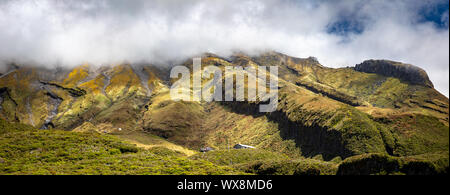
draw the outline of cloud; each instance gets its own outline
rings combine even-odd
[[[37,63],[48,66],[63,65],[71,66],[86,62],[97,64],[147,61],[153,63],[165,63],[182,59],[204,52],[210,52],[226,56],[237,50],[252,53],[268,50],[274,50],[298,57],[316,56],[322,64],[332,67],[352,66],[367,59],[389,59],[414,64],[426,70],[437,89],[448,97],[449,91],[449,53],[448,4],[442,12],[433,12],[437,20],[424,20],[424,10],[431,10],[445,1],[434,0],[410,2],[405,0],[391,1],[378,0],[374,1],[356,0],[352,1],[272,0],[261,1],[251,0],[214,0],[208,1],[186,0],[146,0],[124,1],[118,0],[74,1],[38,0],[8,0],[0,2],[0,61],[17,61],[23,63]],[[435,21],[440,21],[438,26]]]

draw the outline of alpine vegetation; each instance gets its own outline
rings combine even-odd
[[[170,73],[170,78],[179,80],[174,82],[170,89],[170,93],[172,100],[177,101],[181,100],[186,101],[204,101],[208,102],[215,101],[253,101],[268,102],[268,104],[259,104],[259,112],[272,112],[276,110],[278,101],[278,66],[270,66],[269,73],[266,66],[249,66],[244,68],[241,66],[226,66],[221,68],[216,66],[208,66],[202,69],[201,64],[201,58],[193,58],[193,65],[192,82],[190,70],[184,66],[177,66],[173,67]],[[269,84],[267,84],[267,76],[269,79]],[[223,75],[222,69],[226,70]],[[182,77],[178,77],[180,73]],[[244,89],[247,89],[246,94]]]

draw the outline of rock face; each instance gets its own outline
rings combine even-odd
[[[412,84],[419,85],[427,86],[428,87],[433,88],[433,83],[429,80],[428,76],[424,70],[416,66],[408,64],[403,64],[403,63],[385,60],[368,60],[356,65],[355,70],[358,71],[368,73],[375,73],[390,77],[395,77],[408,82]]]

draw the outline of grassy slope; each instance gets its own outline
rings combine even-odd
[[[255,112],[242,112],[243,108],[255,109],[250,104],[238,105],[222,105],[191,102],[171,102],[167,88],[160,81],[154,70],[146,68],[150,75],[148,83],[153,92],[151,97],[144,96],[145,90],[129,66],[118,66],[108,70],[111,77],[110,85],[102,92],[106,79],[102,74],[91,80],[84,80],[89,76],[84,66],[75,69],[60,83],[66,87],[80,87],[88,92],[84,97],[72,98],[64,91],[55,88],[54,92],[64,99],[59,109],[59,113],[54,122],[59,128],[72,129],[89,122],[86,126],[98,132],[108,132],[146,148],[169,145],[152,138],[141,138],[141,130],[145,130],[175,143],[195,150],[203,146],[211,146],[217,149],[225,149],[227,140],[230,145],[238,143],[254,145],[261,149],[289,156],[291,159],[280,161],[266,158],[265,166],[253,166],[257,171],[256,167],[270,167],[277,164],[289,164],[289,174],[296,172],[293,167],[297,167],[300,155],[310,158],[330,160],[338,162],[341,158],[368,153],[379,153],[397,156],[425,155],[443,152],[448,154],[448,99],[431,89],[402,82],[398,79],[358,72],[350,68],[334,69],[324,67],[310,59],[298,59],[268,55],[261,60],[241,55],[231,63],[214,57],[203,58],[203,63],[219,66],[230,65],[267,65],[278,64],[280,68],[280,102],[278,111],[268,115],[262,115]],[[13,121],[15,113],[21,122],[29,123],[25,105],[27,94],[32,94],[31,100],[32,114],[37,124],[41,124],[48,112],[46,95],[20,90],[27,89],[29,80],[36,78],[31,74],[23,72],[16,77],[22,82],[13,82],[12,75],[0,82],[12,89],[14,99],[20,103],[16,107],[9,101],[2,103],[5,108],[1,116]],[[361,105],[356,107],[350,106],[338,100],[331,98],[356,98]],[[310,87],[317,88],[319,93],[297,84],[299,82],[307,83]],[[123,132],[118,132],[118,128],[122,128]],[[248,171],[254,173],[263,173],[256,171]],[[179,151],[186,149],[182,147]],[[324,162],[320,161],[314,165]]]
[[[148,110],[143,113],[142,120],[142,128],[146,131],[167,139],[175,143],[197,150],[202,146],[204,133],[203,131],[202,124],[205,114],[203,107],[197,102],[172,101],[168,90],[163,91],[155,94],[148,105]]]
[[[253,174],[316,175],[353,174],[442,174],[448,172],[448,153],[439,153],[402,157],[393,157],[383,154],[365,154],[349,158],[343,161],[336,160],[328,162],[318,159],[302,158],[292,158],[284,154],[259,149],[225,150],[218,150],[206,153],[198,153],[189,157],[178,151],[167,149],[167,146],[174,146],[159,138],[151,137],[146,138],[139,134],[140,143],[146,143],[149,149],[142,149],[121,141],[115,137],[91,132],[82,133],[53,130],[37,130],[27,125],[6,122],[0,119],[0,174]],[[130,138],[122,135],[125,139]]]
[[[341,163],[336,174],[343,175],[356,175],[379,174],[396,174],[419,175],[425,175],[448,174],[449,168],[449,156],[448,152],[439,152],[437,153],[431,153],[420,155],[401,157],[394,157],[383,154],[365,154],[348,158]]]
[[[411,155],[442,151],[448,151],[449,144],[448,137],[448,99],[434,89],[407,83],[396,78],[358,72],[350,68],[333,69],[320,66],[314,66],[306,59],[294,59],[278,54],[274,54],[266,56],[258,57],[254,60],[263,65],[279,65],[281,70],[279,76],[290,83],[307,82],[319,91],[311,93],[304,90],[302,86],[298,88],[288,85],[280,90],[281,110],[292,122],[296,122],[305,126],[318,126],[329,131],[338,131],[343,139],[344,145],[353,155],[371,152],[386,152],[395,155]],[[361,106],[357,107],[352,107],[341,103],[347,101],[332,101],[328,94],[333,95],[342,99],[356,97]]]
[[[199,153],[189,158],[194,159],[198,159],[207,160],[216,164],[223,165],[228,165],[251,174],[273,175],[332,175],[336,173],[337,169],[337,163],[321,161],[321,160],[302,158],[291,158],[286,155],[259,149],[242,149],[238,150],[234,149],[228,150],[219,150],[206,153]]]
[[[165,148],[159,147],[152,148],[148,150],[140,149],[132,145],[125,143],[114,137],[95,133],[82,133],[53,130],[38,130],[26,125],[5,122],[4,120],[0,120],[0,174],[236,174],[243,173],[225,166],[218,166],[203,160],[191,160],[182,154]]]
[[[297,158],[292,158],[282,154],[259,149],[243,149],[239,150],[231,149],[229,150],[218,150],[205,153],[199,153],[190,157],[190,159],[199,160],[206,160],[219,165],[227,165],[247,173],[267,175],[362,175],[395,175],[399,174],[414,175],[426,175],[447,174],[449,170],[449,160],[448,153],[442,152],[419,155],[399,157],[395,157],[384,154],[375,153],[371,153],[353,156],[342,161],[338,160],[328,161],[301,157]]]
[[[299,157],[301,153],[299,148],[296,147],[296,142],[292,139],[284,139],[280,134],[279,126],[275,121],[270,121],[268,117],[264,115],[258,116],[253,116],[249,114],[245,114],[233,112],[230,108],[222,106],[218,104],[213,103],[206,106],[209,111],[208,116],[204,122],[204,127],[208,133],[207,136],[205,145],[218,149],[227,149],[227,144],[232,147],[234,144],[239,143],[251,145],[264,150],[280,153],[293,157]]]
[[[233,105],[224,105],[178,102],[172,102],[167,93],[156,95],[144,117],[147,122],[146,128],[155,133],[181,144],[196,149],[201,146],[209,146],[219,149],[225,149],[227,144],[232,145],[238,143],[250,144],[266,150],[280,152],[294,157],[300,154],[307,157],[316,157],[330,160],[337,157],[342,158],[367,153],[382,153],[396,155],[411,155],[448,150],[448,127],[433,115],[425,117],[429,124],[422,122],[418,123],[404,122],[390,114],[385,116],[393,123],[398,125],[387,124],[371,115],[369,110],[354,107],[295,85],[295,80],[299,76],[292,73],[290,69],[285,70],[280,67],[292,82],[288,82],[284,79],[285,75],[281,74],[278,112],[267,115],[258,114],[255,108],[246,103]],[[302,73],[302,78],[306,78],[313,82],[317,82],[317,77],[324,81],[324,74],[333,70],[336,75],[321,83],[334,83],[333,88],[346,87],[353,92],[362,91],[363,83],[346,85],[343,78],[349,78],[351,84],[357,81],[358,76],[366,83],[376,82],[381,79],[386,79],[373,74],[360,73],[350,69],[330,69],[312,64],[308,64],[311,60],[306,60],[305,64],[295,64],[298,60],[287,59],[284,63],[291,68]],[[212,57],[204,58],[204,64],[213,64],[220,67],[229,64]],[[396,110],[395,114],[410,113],[415,117],[422,119],[421,112],[414,112],[410,110]],[[240,56],[236,63],[247,65],[254,64],[249,58]],[[397,126],[416,132],[412,137],[404,134]],[[392,89],[388,85],[395,86],[398,79],[389,78],[396,82],[385,81],[384,88]],[[391,90],[384,94],[395,94]],[[268,63],[263,61],[256,61],[260,63]],[[351,95],[360,95],[352,93],[347,93]],[[373,110],[376,108],[366,107]]]
[[[120,139],[136,145],[138,147],[148,149],[158,147],[162,147],[182,153],[186,155],[187,156],[191,156],[197,153],[197,152],[186,148],[176,144],[170,142],[162,138],[152,134],[145,132],[139,131],[135,131],[137,132],[133,132],[125,134],[121,134],[117,135]]]

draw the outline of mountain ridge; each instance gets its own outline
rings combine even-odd
[[[355,70],[368,73],[376,73],[381,74],[385,76],[390,76],[405,80],[405,81],[426,86],[432,88],[434,87],[432,83],[429,79],[427,73],[422,69],[416,66],[409,64],[405,64],[398,62],[391,61],[385,60],[367,60],[355,66]]]
[[[1,100],[0,117],[6,120],[64,130],[89,131],[136,139],[140,136],[149,133],[175,144],[194,150],[208,145],[220,150],[228,147],[229,143],[245,143],[270,152],[280,153],[291,158],[311,158],[327,161],[338,161],[355,156],[376,153],[397,157],[432,154],[438,152],[448,152],[448,99],[433,88],[422,84],[406,81],[404,77],[399,78],[380,74],[357,71],[354,67],[348,68],[330,68],[323,66],[314,58],[296,58],[274,52],[253,56],[249,56],[242,53],[228,58],[223,58],[213,54],[203,55],[202,66],[213,65],[222,69],[226,66],[269,66],[274,65],[279,67],[279,100],[276,112],[264,114],[257,111],[258,102],[176,102],[170,99],[169,87],[175,80],[168,79],[169,70],[162,67],[145,64],[136,65],[130,64],[92,68],[88,65],[79,66],[70,70],[54,70],[50,72],[33,68],[20,68],[0,78]],[[188,60],[182,64],[192,68],[192,61]],[[64,73],[59,75],[51,75],[57,72]]]

